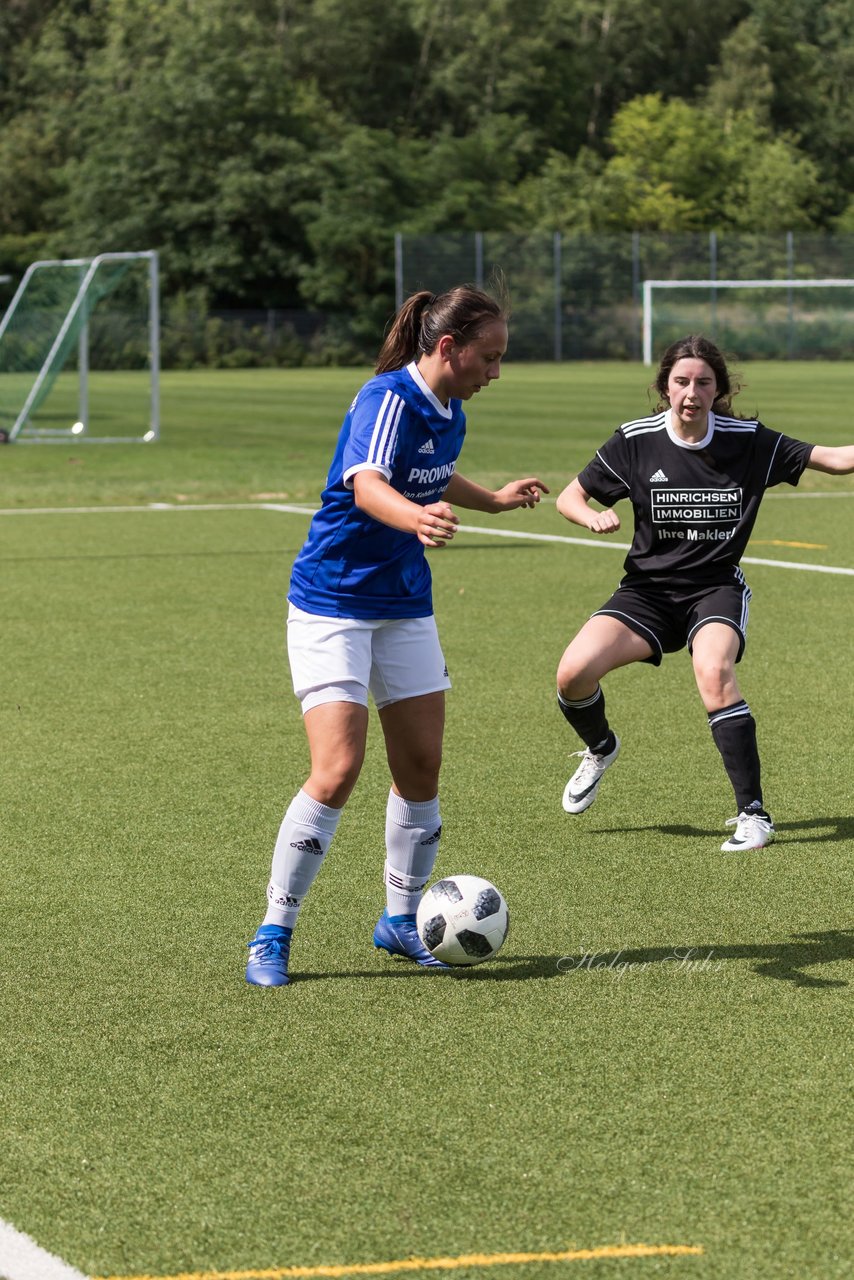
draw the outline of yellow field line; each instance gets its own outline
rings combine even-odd
[[[482,1267],[608,1259],[616,1259],[670,1256],[703,1255],[703,1247],[686,1245],[650,1245],[639,1243],[552,1252],[527,1252],[463,1255],[456,1257],[412,1258],[386,1262],[281,1267],[238,1270],[188,1272],[167,1276],[148,1275],[93,1277],[92,1280],[305,1280],[357,1276],[377,1276],[433,1270],[448,1271],[477,1266]]]
[[[776,546],[806,549],[816,549],[827,550],[827,544],[816,544],[809,542],[804,542],[774,539],[751,539],[751,546],[763,545],[768,546]]]

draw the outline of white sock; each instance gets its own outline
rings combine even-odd
[[[292,927],[295,923],[304,898],[319,871],[335,833],[342,810],[323,805],[300,790],[291,802],[280,827],[273,855],[270,881],[267,892],[268,906],[263,923]]]
[[[414,914],[430,878],[437,856],[442,828],[438,796],[428,802],[409,802],[391,791],[388,798],[386,821],[386,860],[384,874],[388,914],[393,916]]]

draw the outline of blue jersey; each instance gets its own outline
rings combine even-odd
[[[363,470],[381,471],[394,489],[422,507],[440,500],[453,474],[465,435],[465,417],[458,399],[442,406],[412,362],[405,368],[374,377],[361,388],[344,419],[319,510],[313,517],[307,539],[294,562],[288,599],[306,612],[329,616],[372,619],[425,617],[432,614],[432,583],[424,547],[415,535],[394,529],[363,513],[355,504],[352,482],[356,473]]]

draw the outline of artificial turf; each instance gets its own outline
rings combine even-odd
[[[558,802],[577,747],[554,705],[554,669],[564,643],[617,583],[623,554],[613,547],[463,534],[433,559],[436,611],[452,678],[442,792],[444,834],[437,872],[473,871],[497,882],[511,905],[511,937],[495,962],[461,974],[431,975],[373,951],[370,932],[382,905],[382,834],[388,776],[375,720],[364,771],[294,937],[291,988],[259,991],[243,982],[246,946],[261,913],[274,831],[308,761],[282,648],[287,575],[309,517],[262,504],[315,502],[344,409],[364,370],[164,374],[162,441],[155,445],[12,446],[0,452],[2,593],[2,920],[0,1216],[90,1276],[167,1276],[522,1251],[547,1252],[640,1242],[700,1247],[702,1254],[459,1267],[460,1280],[561,1275],[825,1280],[849,1275],[851,1239],[846,1190],[852,936],[848,906],[854,826],[850,772],[851,576],[745,563],[754,598],[741,684],[758,720],[767,794],[780,836],[767,850],[742,856],[718,852],[733,803],[684,654],[610,675],[605,692],[624,749],[592,810],[570,819]],[[473,407],[461,470],[486,484],[535,473],[559,490],[618,422],[645,410],[647,372],[637,366],[513,366]],[[766,500],[748,557],[854,569],[854,480],[808,473],[798,491],[778,490]],[[760,365],[747,370],[743,409],[801,438],[843,443],[849,430],[845,366]],[[461,512],[465,524],[581,538],[548,504],[498,519]],[[121,410],[123,375],[109,375],[101,396]]]

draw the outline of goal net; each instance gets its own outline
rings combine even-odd
[[[28,267],[0,323],[0,442],[87,440],[105,442],[152,441],[159,437],[159,291],[157,254],[153,251],[126,253],[109,253],[90,258],[38,261]]]
[[[643,282],[643,360],[646,365],[653,364],[653,349],[660,351],[688,333],[703,333],[725,349],[736,351],[740,359],[777,359],[848,358],[854,341],[854,279],[833,278],[825,279],[662,280],[648,279]]]

